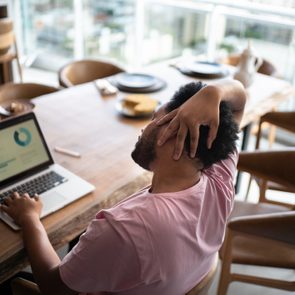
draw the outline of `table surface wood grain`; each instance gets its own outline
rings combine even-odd
[[[35,106],[35,112],[55,161],[93,184],[96,188],[94,192],[80,199],[60,210],[42,219],[42,220],[55,250],[65,245],[73,238],[84,231],[90,221],[100,209],[109,207],[144,186],[150,183],[151,175],[145,172],[132,161],[130,155],[141,129],[148,123],[150,119],[134,119],[123,117],[118,113],[115,107],[117,100],[127,94],[121,92],[114,96],[102,97],[93,83],[87,83],[34,99]],[[247,91],[249,97],[242,126],[246,125],[258,119],[262,115],[276,107],[293,94],[293,89],[288,82],[259,74],[257,74],[254,83]],[[14,231],[0,221],[0,282],[9,278],[28,264],[20,232]],[[167,88],[149,95],[164,104],[180,86],[196,79],[182,75],[179,71],[166,65],[155,65],[150,67],[145,71],[167,80]],[[75,158],[54,152],[54,146],[63,147],[81,153],[81,158]],[[204,81],[211,84],[214,80]]]

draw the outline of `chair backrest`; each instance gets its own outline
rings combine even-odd
[[[209,289],[212,284],[213,280],[217,270],[218,262],[218,255],[216,254],[214,262],[211,269],[205,277],[192,289],[187,293],[185,294],[188,295],[207,295]]]
[[[273,112],[269,112],[262,116],[260,120],[260,124],[264,122],[267,122],[278,127],[288,130],[290,132],[291,132],[295,133],[295,111],[290,111],[284,112],[280,111],[277,111]]]
[[[88,60],[80,60],[82,61],[77,61],[66,65],[62,67],[58,74],[59,82],[61,86],[65,87],[69,87],[80,84],[92,81],[98,79],[113,75],[124,71],[123,69],[113,64],[104,61]]]
[[[14,44],[15,40],[13,29],[13,24],[12,20],[8,18],[3,18],[5,19],[0,19],[0,55],[2,55],[6,54],[13,44]]]
[[[22,70],[21,65],[19,60],[17,44],[15,36],[13,29],[13,21],[9,18],[0,19],[0,62],[2,66],[1,71],[1,83],[5,83],[13,81],[13,77],[12,68],[10,63],[15,59],[17,63],[17,66],[19,74],[20,81],[22,82]]]
[[[264,151],[244,152],[240,153],[238,164],[238,170],[247,172],[261,179],[268,181],[272,181],[284,186],[295,189],[295,148],[291,148],[286,150],[270,151]]]
[[[0,87],[0,103],[2,99],[3,100],[26,99],[30,99],[43,95],[58,91],[58,89],[54,87],[40,84],[32,83],[7,83]]]

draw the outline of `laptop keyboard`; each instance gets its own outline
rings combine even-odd
[[[67,181],[68,179],[60,175],[53,171],[51,171],[27,182],[17,186],[11,189],[0,194],[0,203],[3,203],[5,198],[11,195],[12,195],[13,192],[17,192],[21,195],[25,193],[27,193],[32,197],[36,194],[40,194],[45,192]]]

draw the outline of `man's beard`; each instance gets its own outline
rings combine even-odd
[[[147,138],[143,136],[139,139],[135,146],[135,148],[131,154],[131,156],[135,163],[136,163],[143,168],[150,171],[150,164],[154,161],[156,157],[156,153],[155,148],[157,138],[158,128],[156,128],[149,134],[148,138]]]

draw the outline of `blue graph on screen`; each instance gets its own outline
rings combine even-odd
[[[32,140],[32,136],[30,132],[27,128],[22,127],[15,131],[14,134],[14,139],[17,145],[18,144],[20,146],[25,147],[30,144]]]

